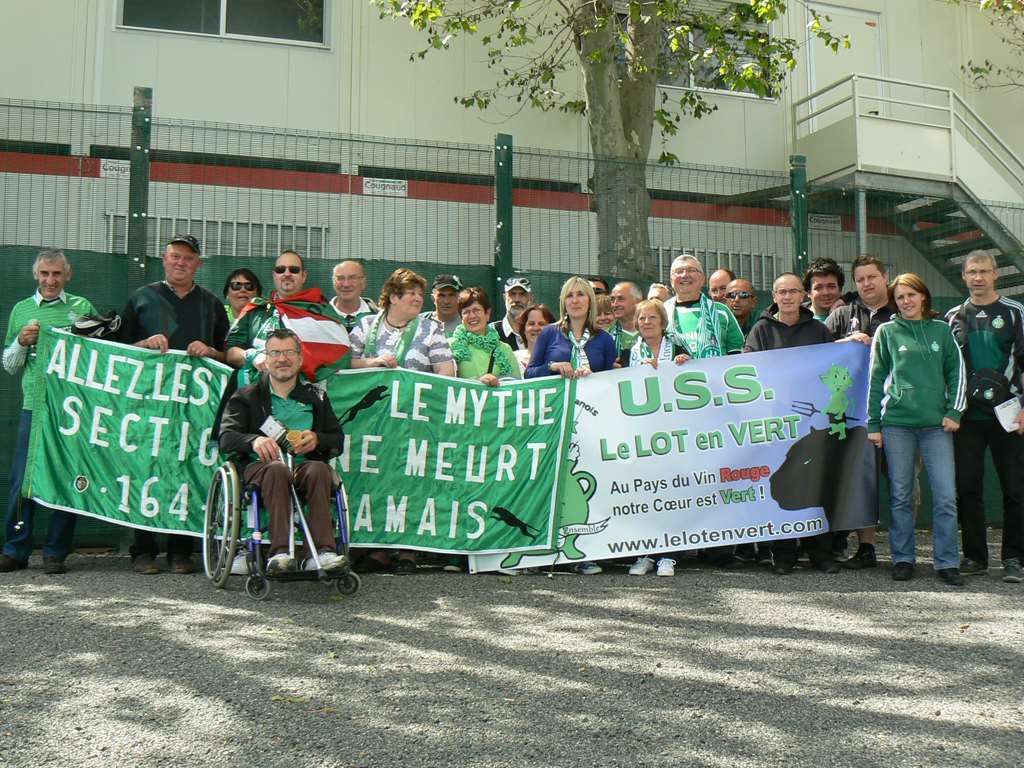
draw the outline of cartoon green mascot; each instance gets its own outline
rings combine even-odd
[[[834,363],[826,373],[822,374],[819,378],[832,393],[829,401],[823,412],[830,419],[830,435],[839,435],[839,440],[846,439],[846,415],[852,406],[852,402],[847,392],[853,384],[853,380],[847,368]]]

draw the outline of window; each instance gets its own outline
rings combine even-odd
[[[658,84],[662,86],[684,88],[692,88],[739,93],[751,94],[749,90],[735,91],[730,90],[724,81],[719,71],[720,63],[712,58],[705,59],[699,57],[695,62],[676,72],[668,72],[660,74]],[[688,36],[689,46],[692,51],[699,52],[706,48],[705,33],[702,29],[693,29]],[[746,57],[741,56],[741,60]]]
[[[229,37],[256,38],[325,45],[324,20],[325,0],[122,0],[122,26]]]
[[[282,250],[294,249],[304,257],[313,259],[324,258],[326,251],[327,228],[318,226],[191,219],[149,217],[147,221],[146,253],[151,257],[160,257],[167,241],[175,234],[191,234],[199,239],[204,257],[275,258]],[[113,253],[127,253],[127,215],[106,212],[106,251]]]

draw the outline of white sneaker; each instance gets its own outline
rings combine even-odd
[[[249,575],[249,567],[247,561],[247,553],[243,551],[237,553],[232,563],[230,574],[233,575]]]
[[[657,568],[656,575],[660,577],[671,577],[675,575],[674,564],[675,566],[675,560],[668,558],[660,558],[657,563]]]
[[[286,553],[280,553],[270,558],[268,562],[266,571],[269,576],[277,575],[285,573],[292,573],[297,570],[296,561]]]
[[[642,576],[647,574],[654,570],[655,564],[653,559],[647,556],[642,556],[636,560],[634,564],[629,568],[628,575]]]
[[[321,568],[326,572],[331,572],[343,569],[348,563],[348,559],[329,550],[318,554]],[[317,563],[315,559],[311,557],[304,561],[303,569],[306,571],[317,571]]]
[[[584,562],[576,566],[576,572],[582,575],[596,575],[602,573],[603,569],[595,562]]]

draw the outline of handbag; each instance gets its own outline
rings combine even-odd
[[[972,370],[969,348],[966,308],[966,301],[957,314],[960,325],[963,330],[963,355],[965,364],[970,372],[966,386],[966,392],[968,400],[971,404],[986,407],[990,409],[1006,401],[1012,397],[1008,379],[1002,372],[991,368]]]

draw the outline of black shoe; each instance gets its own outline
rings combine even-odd
[[[27,568],[27,562],[18,560],[6,554],[0,554],[0,572],[11,572]]]
[[[962,575],[986,575],[988,568],[987,564],[968,558],[964,558],[961,562],[959,570]]]
[[[144,554],[140,554],[135,557],[133,561],[133,569],[136,573],[146,575],[154,575],[160,573],[160,567],[156,560],[152,555]]]
[[[53,575],[58,575],[67,573],[67,569],[62,560],[52,556],[44,556],[43,561],[43,570],[44,574]]]
[[[877,560],[874,545],[861,545],[856,553],[850,558],[842,562],[841,566],[846,569],[857,570],[877,567]]]
[[[838,574],[840,570],[838,563],[830,557],[823,559],[811,559],[812,567],[817,571],[828,574]]]
[[[194,573],[196,569],[193,561],[190,555],[176,555],[169,558],[169,568],[171,573],[179,575],[186,575]]]
[[[965,583],[958,568],[948,568],[944,569],[936,569],[936,576],[947,585],[952,586],[961,586]]]
[[[898,562],[893,565],[892,576],[892,581],[908,581],[912,579],[914,574],[914,565],[907,562]]]
[[[790,574],[795,566],[795,562],[791,561],[783,561],[774,561],[772,567],[772,572],[777,575],[786,575]]]
[[[757,556],[755,546],[754,544],[741,544],[736,547],[735,556],[736,559],[743,563],[749,563],[756,562]]]
[[[417,563],[411,559],[405,558],[399,558],[395,564],[394,573],[397,575],[411,575],[415,573],[417,569]]]

